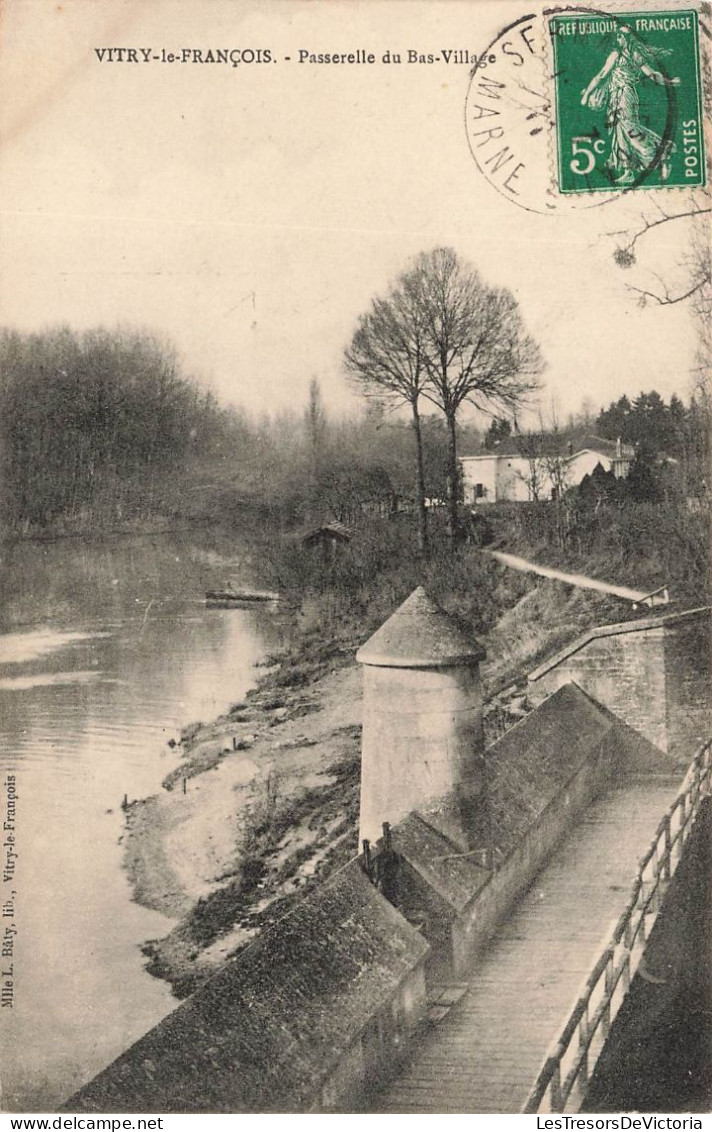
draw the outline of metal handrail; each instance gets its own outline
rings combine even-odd
[[[622,978],[626,993],[636,969],[650,926],[645,920],[652,915],[654,924],[661,907],[664,889],[674,874],[704,793],[709,791],[712,778],[712,738],[698,749],[685,775],[679,792],[659,823],[650,845],[639,864],[628,904],[614,927],[610,940],[592,969],[553,1049],[544,1062],[522,1110],[525,1114],[539,1112],[547,1099],[549,1112],[563,1112],[576,1087],[586,1089],[589,1077],[589,1054],[594,1041],[599,1037],[604,1043],[620,1005],[612,1002]],[[571,1068],[562,1081],[562,1063],[578,1033],[578,1048],[574,1050]],[[592,1011],[592,1001],[603,979],[602,998]],[[674,850],[679,846],[677,857],[673,859]]]
[[[663,599],[658,604],[669,604],[669,585],[665,584],[633,601],[633,608],[636,609],[642,605],[648,605],[649,609],[655,604],[653,599],[662,593]]]

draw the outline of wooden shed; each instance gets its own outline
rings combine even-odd
[[[311,550],[320,551],[326,559],[332,558],[341,551],[348,547],[352,540],[353,530],[339,521],[335,520],[312,529],[300,537],[303,546]]]

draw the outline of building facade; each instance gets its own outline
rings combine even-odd
[[[574,444],[555,438],[516,437],[502,443],[492,452],[460,458],[464,502],[470,506],[504,501],[527,502],[550,500],[560,491],[576,486],[599,465],[619,478],[627,477],[635,453],[631,446],[597,437],[587,437]]]

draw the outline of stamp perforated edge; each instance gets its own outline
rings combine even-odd
[[[554,16],[585,13],[601,17],[629,15],[634,6],[629,0],[607,0],[605,7],[592,7],[581,4],[566,4],[542,7],[537,30],[540,37],[540,56],[542,60],[550,103],[550,126],[547,137],[548,168],[552,192],[562,199],[571,199],[575,197],[592,205],[605,203],[634,191],[687,195],[695,191],[702,192],[709,191],[706,176],[698,186],[672,185],[639,185],[632,188],[623,186],[579,190],[575,193],[561,191],[559,187],[558,120],[558,108],[556,102],[555,64],[552,38],[549,33],[549,19]],[[699,104],[702,111],[701,131],[704,136],[705,146],[704,155],[709,159],[712,143],[712,129],[709,122],[710,104],[712,100],[712,32],[703,21],[712,14],[708,3],[692,4],[687,0],[672,0],[643,8],[646,15],[654,16],[656,12],[683,12],[694,11],[696,18],[697,79]],[[700,34],[700,30],[707,36],[705,40]]]

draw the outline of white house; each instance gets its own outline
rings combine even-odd
[[[479,504],[506,501],[524,502],[552,499],[558,490],[576,486],[600,464],[605,471],[612,471],[617,478],[627,477],[635,452],[631,446],[594,436],[585,436],[574,442],[558,437],[539,437],[517,436],[503,441],[493,451],[481,455],[460,457],[464,503]]]

